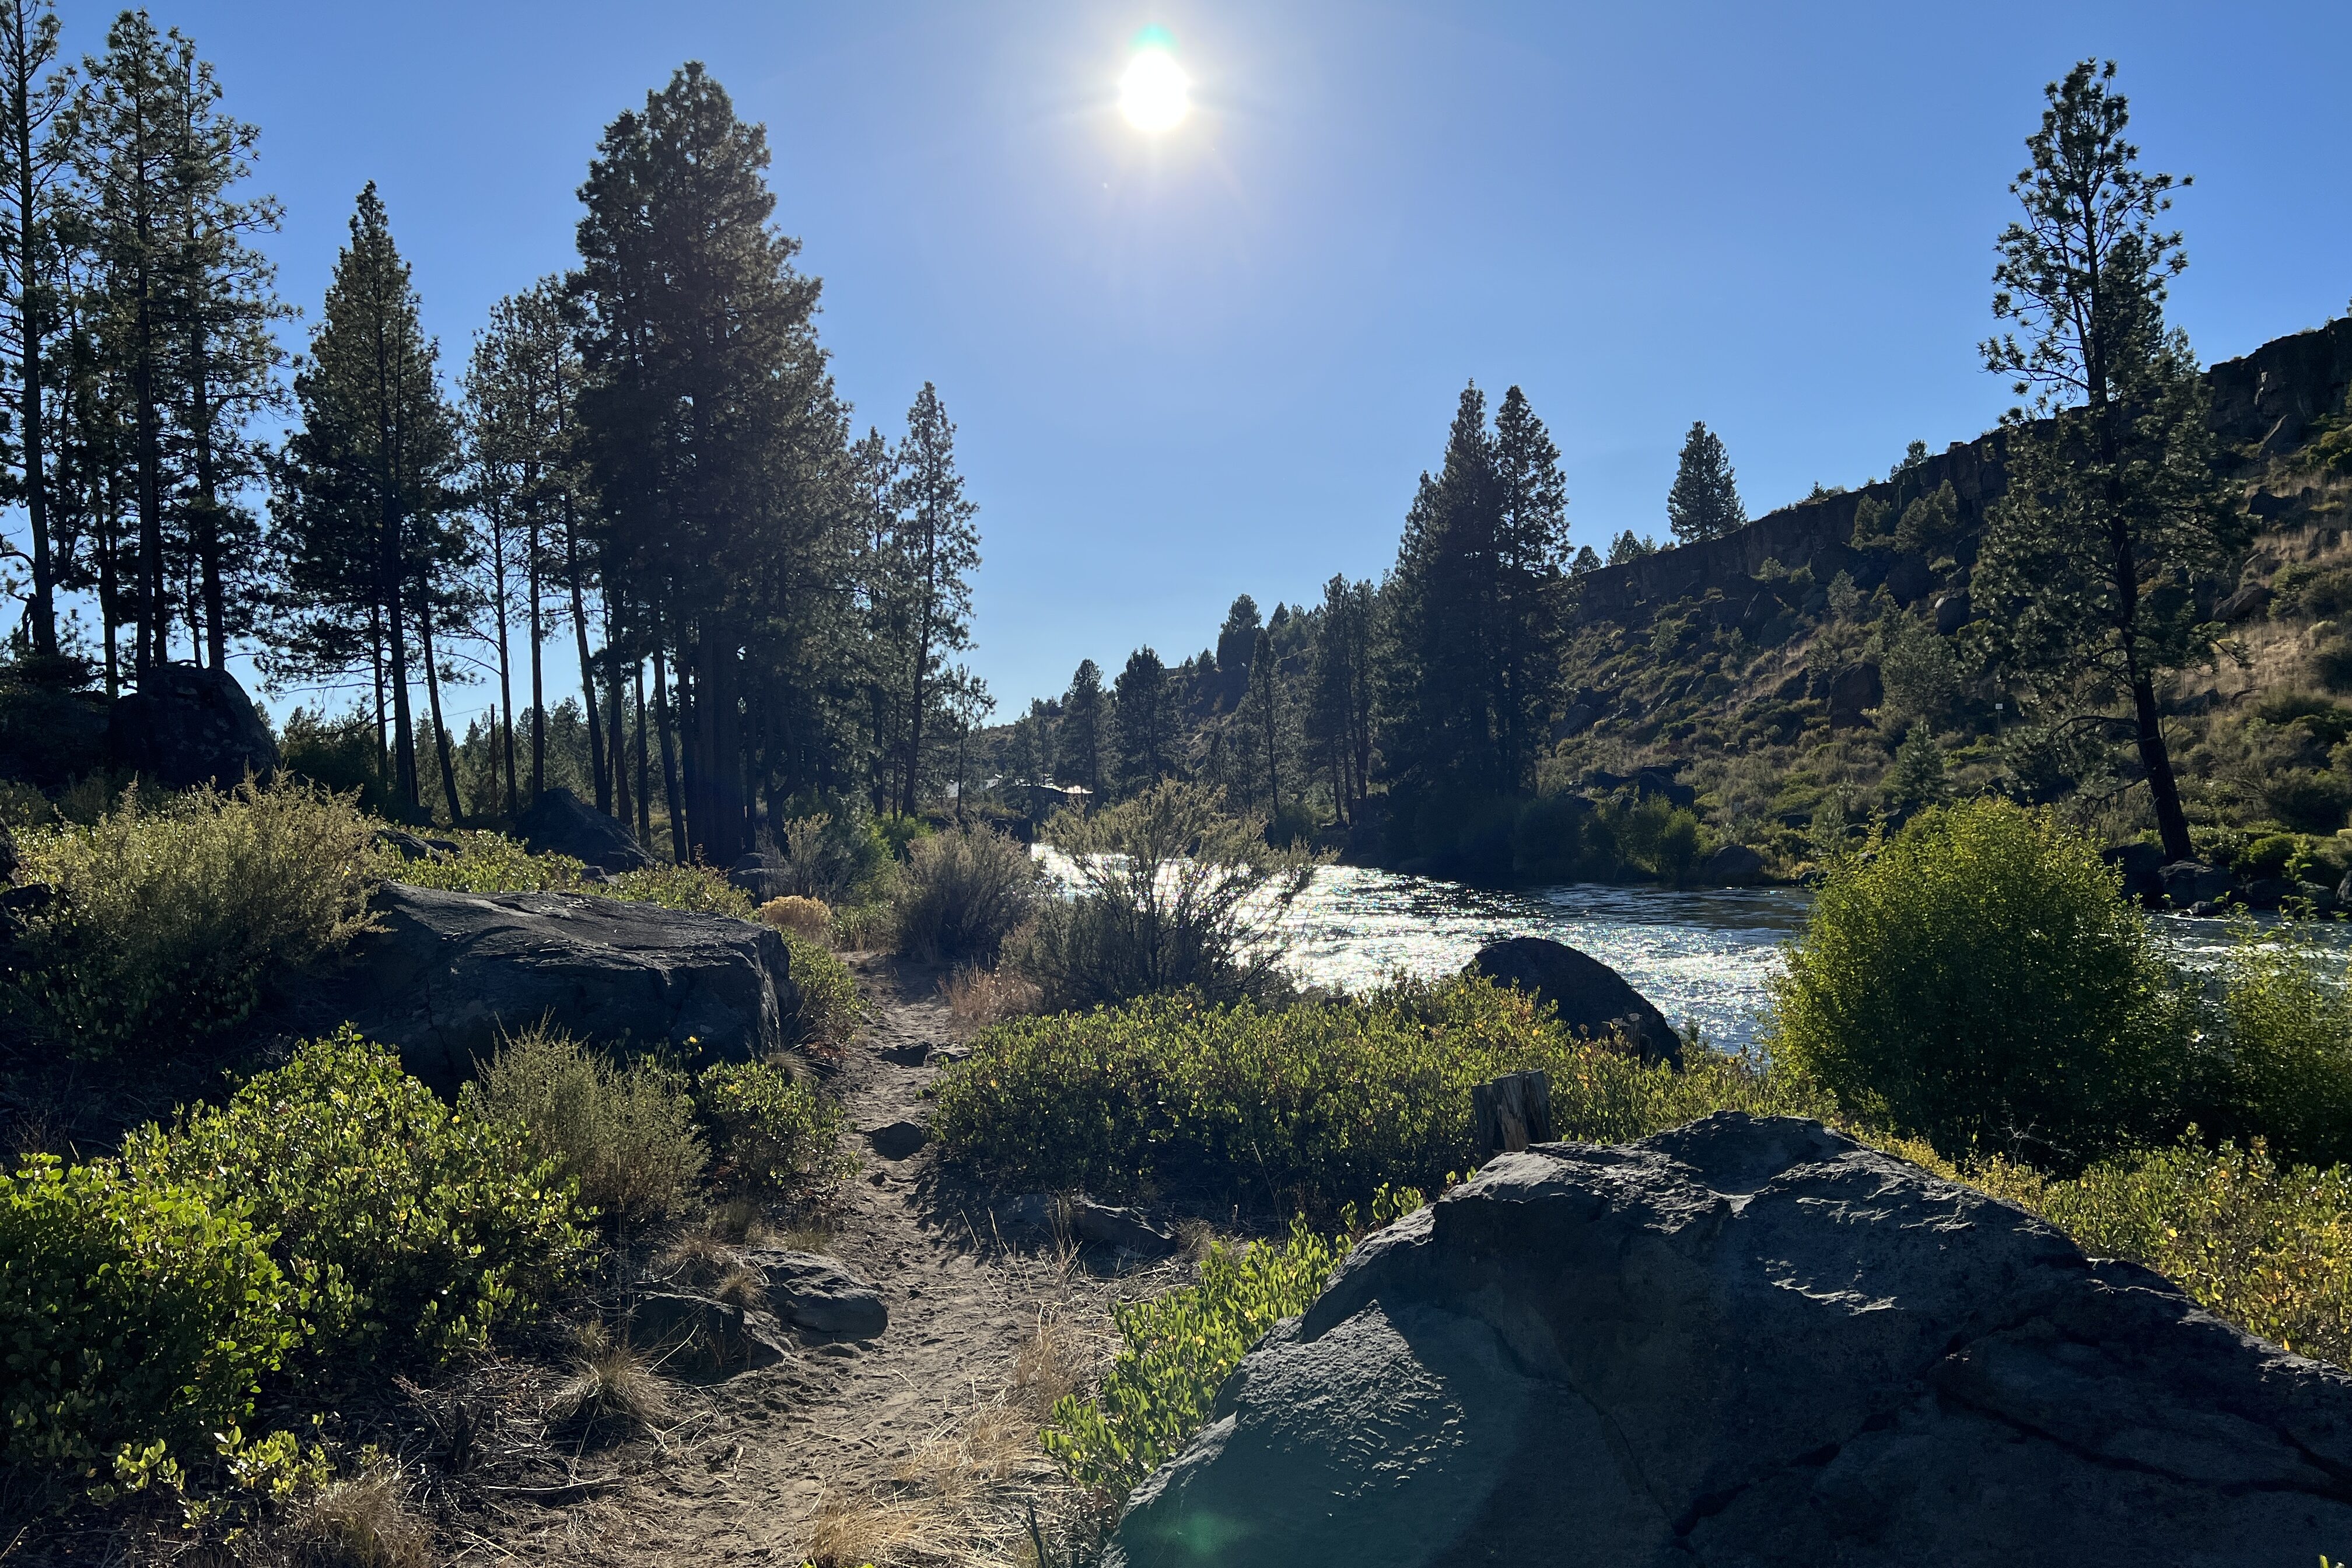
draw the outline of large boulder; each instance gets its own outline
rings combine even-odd
[[[2352,1541],[2352,1378],[2225,1326],[2147,1269],[2089,1258],[2046,1223],[1802,1121],[1724,1113],[1625,1147],[1552,1144],[1492,1160],[1472,1182],[1359,1245],[1307,1313],[1273,1331],[1224,1384],[1206,1427],[1132,1495],[1107,1563],[1119,1568],[1210,1562],[1242,1568],[1336,1563],[1390,1568],[1514,1562],[1863,1568],[2071,1568],[2083,1563],[2308,1563]]]
[[[646,869],[655,863],[622,822],[586,805],[568,789],[558,787],[546,791],[515,823],[516,834],[532,854],[562,854],[610,873]]]
[[[117,765],[173,791],[207,784],[226,790],[249,773],[266,777],[278,766],[278,751],[268,727],[240,684],[224,669],[170,663],[150,669],[138,689],[115,702],[107,721],[107,751]]]
[[[1867,712],[1877,708],[1883,700],[1883,683],[1878,665],[1865,661],[1841,668],[1829,677],[1823,692],[1828,707],[1832,729],[1863,727],[1868,723]]]
[[[745,1255],[746,1264],[763,1277],[771,1309],[787,1322],[808,1332],[845,1337],[873,1338],[887,1330],[888,1319],[887,1305],[873,1286],[834,1259],[822,1255],[786,1249],[758,1249]]]
[[[728,870],[729,884],[745,893],[757,903],[763,904],[772,900],[787,896],[796,891],[794,881],[783,862],[774,857],[754,853],[740,858]]]
[[[1646,1061],[1680,1062],[1680,1037],[1660,1011],[1607,964],[1566,944],[1547,938],[1517,937],[1491,943],[1478,951],[1465,972],[1484,974],[1499,985],[1513,986],[1555,1005],[1562,1025],[1597,1036],[1613,1029],[1622,1031]]]
[[[1736,887],[1752,886],[1764,880],[1765,862],[1760,853],[1748,846],[1732,843],[1722,846],[1705,861],[1700,869],[1700,881],[1717,886]]]
[[[372,902],[381,928],[359,939],[343,965],[299,1005],[312,1024],[348,1019],[368,1037],[398,1047],[407,1069],[445,1093],[470,1075],[474,1059],[493,1054],[502,1036],[544,1019],[586,1039],[717,1059],[751,1060],[788,1047],[799,1000],[786,946],[775,929],[731,918],[573,894],[537,893],[487,895],[431,889],[385,884]]]
[[[2185,910],[2198,904],[2216,902],[2232,892],[2236,879],[2227,868],[2189,861],[2167,864],[2160,870],[2162,890],[2174,909]]]
[[[2165,895],[2165,860],[2161,847],[2136,842],[2102,850],[2102,860],[2120,872],[2126,894],[2151,906],[2158,905]]]

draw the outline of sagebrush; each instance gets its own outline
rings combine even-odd
[[[692,1202],[709,1156],[697,1120],[690,1077],[682,1069],[652,1056],[616,1062],[543,1022],[509,1039],[461,1090],[460,1110],[479,1121],[521,1127],[530,1155],[551,1163],[560,1177],[575,1183],[580,1201],[623,1226],[637,1226],[679,1214]]]

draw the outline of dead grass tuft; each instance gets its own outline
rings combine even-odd
[[[583,1429],[604,1428],[632,1436],[658,1429],[671,1415],[669,1387],[641,1352],[624,1340],[614,1340],[599,1322],[583,1325],[576,1334],[575,1373],[555,1391],[548,1413],[559,1423],[578,1423]]]
[[[665,1279],[698,1288],[707,1288],[727,1279],[742,1267],[736,1248],[716,1236],[688,1234],[677,1240],[655,1260],[655,1271]]]
[[[824,900],[810,897],[786,896],[772,900],[760,906],[757,912],[763,921],[780,929],[789,931],[828,948],[833,945],[834,911]]]
[[[1042,993],[1034,982],[1003,969],[990,970],[964,965],[942,976],[938,986],[956,1022],[969,1029],[983,1027],[1014,1017],[1034,1014],[1042,1004]]]
[[[712,1299],[742,1310],[765,1310],[769,1304],[767,1282],[761,1274],[748,1268],[737,1267],[726,1275],[712,1290]]]
[[[411,1506],[400,1472],[387,1466],[377,1466],[349,1480],[331,1485],[299,1513],[286,1534],[296,1562],[307,1568],[426,1568],[432,1558],[431,1529]]]

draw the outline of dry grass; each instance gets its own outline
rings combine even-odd
[[[641,1352],[624,1340],[614,1340],[599,1323],[591,1322],[578,1330],[574,1374],[555,1391],[548,1412],[555,1421],[632,1436],[658,1430],[671,1416],[669,1386]]]
[[[831,1228],[819,1223],[803,1223],[788,1226],[779,1231],[769,1233],[772,1244],[791,1250],[808,1253],[827,1254],[833,1250],[835,1237]]]
[[[966,1568],[1033,1560],[1028,1524],[1033,1513],[1059,1519],[1079,1506],[1036,1441],[1037,1431],[1057,1399],[1084,1386],[1098,1358],[1097,1350],[1066,1325],[1044,1317],[1016,1356],[1010,1382],[992,1396],[975,1399],[925,1436],[894,1468],[887,1487],[831,1489],[819,1500],[806,1556],[818,1568]]]
[[[741,1260],[734,1247],[717,1236],[688,1234],[673,1242],[655,1261],[654,1269],[664,1279],[691,1287],[707,1288],[725,1279],[741,1268]]]
[[[821,899],[789,895],[770,900],[758,908],[760,919],[780,929],[792,931],[811,941],[829,947],[833,945],[834,927],[834,910]]]
[[[1002,969],[991,970],[964,965],[942,976],[938,986],[956,1022],[969,1029],[983,1027],[1014,1017],[1035,1014],[1042,1002],[1040,990],[1033,981]]]
[[[713,1300],[746,1311],[767,1310],[769,1305],[767,1282],[761,1274],[748,1268],[738,1267],[727,1274],[712,1290]]]
[[[293,1560],[308,1568],[426,1568],[433,1559],[431,1529],[411,1506],[399,1471],[380,1465],[350,1480],[331,1486],[297,1515],[282,1538],[292,1549]]]

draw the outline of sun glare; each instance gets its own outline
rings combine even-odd
[[[1120,109],[1126,119],[1139,130],[1154,134],[1172,130],[1189,111],[1189,79],[1176,61],[1162,29],[1149,29],[1120,81]]]

